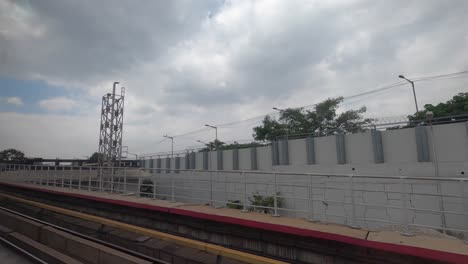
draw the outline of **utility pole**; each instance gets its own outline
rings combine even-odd
[[[206,127],[209,127],[215,129],[215,141],[214,145],[217,151],[218,137],[217,129],[219,129],[215,126],[209,125],[210,124],[205,124]]]
[[[163,137],[171,139],[171,157],[172,159],[174,154],[173,151],[173,145],[174,141],[173,141],[174,139],[175,138],[167,135],[163,135]]]
[[[405,76],[401,75],[398,76],[398,77],[407,81],[412,85],[413,94],[415,103],[416,111],[417,114],[419,112],[418,107],[417,100],[416,96],[415,89],[414,81],[411,80],[406,78]]]

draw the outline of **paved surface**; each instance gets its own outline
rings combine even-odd
[[[9,248],[0,243],[0,261],[1,263],[10,264],[27,264],[34,263],[25,257],[21,255],[12,249]]]
[[[213,208],[209,206],[188,204],[178,202],[172,203],[168,201],[118,194],[114,194],[99,192],[90,192],[83,190],[65,188],[21,183],[15,183],[13,184],[37,188],[84,195],[116,200],[120,200],[169,208],[176,208],[190,211],[215,215],[255,221],[278,225],[294,227],[342,235],[355,238],[372,241],[411,246],[467,255],[468,255],[468,245],[462,241],[453,237],[447,236],[442,237],[425,234],[418,234],[414,236],[402,236],[398,231],[372,231],[361,229],[354,229],[349,227],[334,224],[318,223],[313,223],[304,219],[285,217],[273,217],[266,214],[253,212],[243,213],[239,210],[226,208]]]

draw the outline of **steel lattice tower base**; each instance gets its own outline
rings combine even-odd
[[[116,168],[120,167],[120,163],[122,155],[123,116],[124,110],[124,100],[125,88],[122,86],[120,95],[116,94],[116,85],[120,82],[115,82],[113,85],[113,92],[107,94],[102,97],[101,120],[100,127],[99,150],[98,164],[100,168],[100,181],[102,186],[103,177],[109,176],[113,177]]]

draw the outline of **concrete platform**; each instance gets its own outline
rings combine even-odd
[[[438,261],[453,263],[468,263],[468,245],[462,241],[448,236],[423,235],[403,236],[398,232],[392,231],[382,231],[378,232],[352,228],[338,225],[321,223],[312,223],[304,219],[281,217],[273,217],[269,215],[253,212],[243,213],[239,210],[224,208],[213,208],[208,206],[179,203],[172,203],[167,201],[116,194],[83,191],[83,190],[15,183],[14,185],[41,191],[102,202],[181,215],[221,222],[240,225],[290,234],[298,236],[324,239],[347,243],[372,249],[376,249],[432,259]]]

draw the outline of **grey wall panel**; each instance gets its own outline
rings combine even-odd
[[[278,157],[279,159],[278,164],[281,165],[289,165],[289,141],[287,140],[282,140],[278,142],[281,147],[277,149],[279,153]]]
[[[191,165],[190,167],[190,160],[191,156],[188,152],[185,157],[185,165],[184,169],[190,169]]]
[[[171,170],[171,158],[167,157],[165,160],[165,163],[166,173],[170,173],[171,172],[170,168]]]
[[[280,165],[279,164],[279,160],[278,153],[279,155],[278,145],[278,141],[272,141],[271,148],[271,156],[272,166]]]
[[[217,153],[217,170],[223,170],[223,152],[222,150],[218,150]]]
[[[175,157],[175,169],[176,169],[175,173],[179,173],[180,171],[179,172],[180,166],[180,157]]]
[[[306,138],[306,150],[307,160],[307,164],[311,165],[316,163],[315,152],[315,141],[313,137],[310,137]]]
[[[251,170],[256,170],[258,169],[257,158],[257,149],[256,147],[252,147],[250,150],[250,156]]]
[[[156,159],[156,166],[157,170],[156,168],[156,173],[161,173],[161,169],[160,171],[161,165],[161,158],[157,158],[159,159]]]
[[[339,133],[341,134],[335,134],[336,140],[336,150],[337,160],[338,164],[345,164],[346,162],[345,140],[344,134]]]
[[[382,132],[377,130],[371,130],[371,134],[372,140],[373,149],[374,163],[384,163],[384,154],[382,140]]]
[[[428,137],[426,127],[425,127],[418,125],[415,129],[415,137],[416,141],[417,153],[418,162],[429,162],[430,160],[429,146],[428,141]]]
[[[239,149],[233,149],[232,152],[232,166],[233,170],[239,170]]]
[[[190,169],[195,169],[196,167],[196,154],[195,152],[191,152],[190,155]]]
[[[206,150],[204,153],[203,151],[203,168],[204,170],[208,170],[208,166],[209,154]]]

